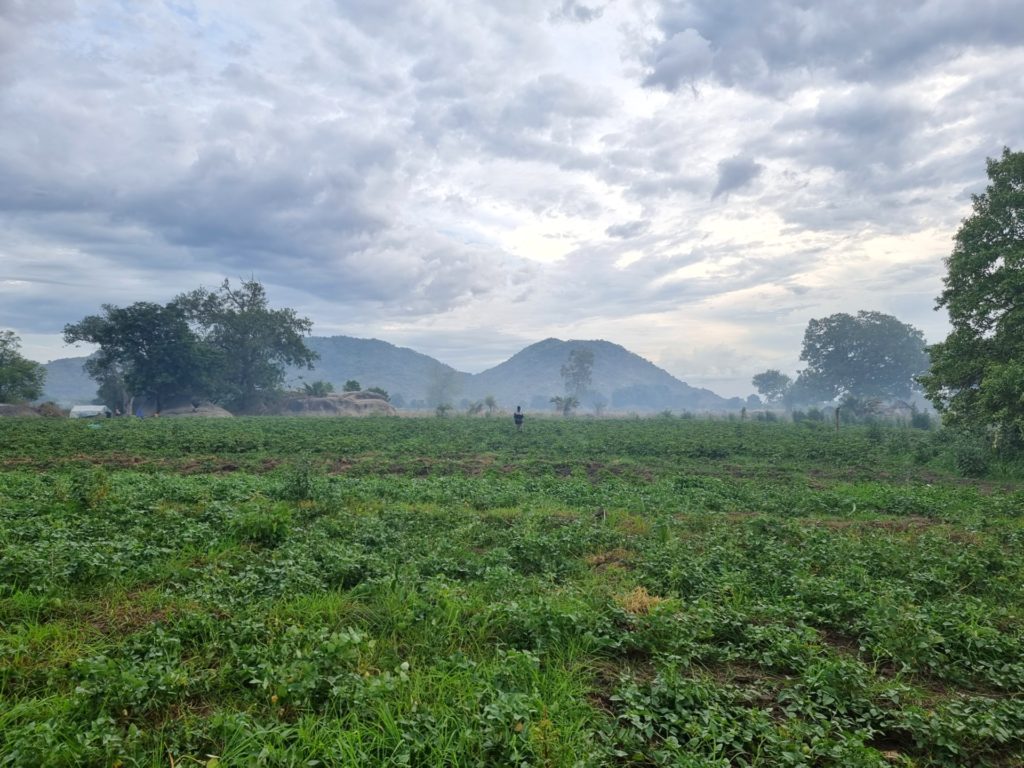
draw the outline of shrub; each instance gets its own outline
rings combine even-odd
[[[967,433],[962,433],[957,436],[952,446],[953,460],[958,473],[968,477],[980,477],[986,474],[989,468],[991,456],[991,451],[983,438],[979,435]]]
[[[67,416],[67,411],[61,408],[55,403],[50,400],[39,405],[36,410],[41,416],[49,418],[62,418]]]
[[[287,536],[291,522],[291,512],[287,505],[279,503],[268,508],[262,504],[254,504],[245,508],[233,522],[232,527],[236,540],[270,548],[276,547],[284,541]]]

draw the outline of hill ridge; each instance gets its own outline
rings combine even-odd
[[[379,386],[389,391],[398,407],[426,408],[443,399],[457,406],[492,395],[503,408],[521,405],[531,410],[549,410],[551,397],[564,393],[560,370],[573,349],[587,348],[594,352],[593,379],[581,405],[584,409],[625,411],[690,410],[733,410],[743,405],[738,398],[726,399],[707,389],[692,387],[647,359],[608,339],[559,339],[551,336],[522,348],[502,362],[476,374],[461,371],[424,353],[377,338],[364,338],[340,335],[307,337],[306,343],[321,356],[312,370],[291,368],[286,371],[286,386],[294,388],[316,380],[330,381],[338,391],[350,379],[358,380],[363,387]],[[43,398],[66,404],[89,402],[95,397],[96,385],[80,367],[87,357],[58,358],[45,365],[48,375]]]

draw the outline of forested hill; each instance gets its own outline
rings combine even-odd
[[[285,386],[301,389],[302,384],[320,380],[329,381],[339,391],[347,380],[355,379],[364,387],[382,387],[395,397],[398,407],[427,407],[440,399],[458,406],[493,394],[502,408],[510,409],[519,404],[530,410],[550,409],[549,399],[566,391],[560,372],[572,350],[586,348],[594,353],[592,382],[581,405],[587,411],[602,403],[607,410],[626,411],[684,410],[711,411],[738,409],[743,404],[737,399],[727,400],[708,390],[691,387],[650,362],[619,345],[604,340],[566,341],[551,338],[529,346],[499,365],[475,375],[459,371],[427,355],[375,339],[336,336],[307,338],[307,345],[321,356],[313,370],[288,369]],[[94,400],[97,385],[81,370],[86,357],[60,359],[46,364],[47,376],[44,397],[66,405]]]
[[[735,398],[728,400],[708,390],[691,387],[647,360],[617,344],[603,340],[562,340],[550,338],[525,348],[506,361],[470,378],[466,393],[472,400],[492,393],[503,406],[521,405],[533,409],[550,407],[548,401],[551,396],[564,394],[565,388],[560,371],[573,350],[586,349],[593,353],[592,381],[580,405],[588,410],[599,404],[610,410],[728,410],[742,408],[742,402]]]

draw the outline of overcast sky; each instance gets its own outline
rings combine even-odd
[[[801,337],[809,319],[862,308],[894,314],[936,342],[946,334],[945,316],[933,310],[954,231],[985,184],[985,158],[1024,148],[1024,16],[1020,0],[662,0],[407,0],[0,0],[0,326],[21,334],[24,354],[40,361],[84,353],[61,344],[60,329],[107,304],[169,300],[179,292],[253,274],[266,285],[273,304],[291,306],[314,321],[314,333],[376,337],[433,355],[462,370],[480,371],[545,337],[609,339],[641,354],[687,382],[730,395],[751,393],[750,376],[769,367],[797,371]]]

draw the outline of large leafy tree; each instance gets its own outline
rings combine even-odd
[[[1024,152],[1011,152],[1007,147],[1000,158],[987,160],[988,186],[983,194],[973,196],[973,211],[956,232],[952,254],[946,259],[945,289],[938,299],[937,308],[946,307],[953,330],[946,340],[930,347],[931,369],[921,380],[927,394],[948,424],[964,427],[999,427],[998,432],[1019,442],[1024,434]]]
[[[810,321],[805,332],[801,359],[808,364],[799,377],[814,385],[810,388],[822,399],[851,395],[862,398],[904,398],[910,395],[915,386],[915,377],[925,372],[928,366],[928,357],[922,332],[890,315],[877,312],[861,311],[854,315],[840,313]]]
[[[268,394],[281,389],[287,365],[311,368],[318,355],[305,345],[303,337],[310,332],[312,324],[309,319],[299,317],[292,308],[270,309],[264,287],[256,279],[243,280],[238,288],[233,288],[227,279],[215,292],[202,288],[178,297],[175,302],[185,312],[203,343],[210,351],[214,362],[212,395],[232,409],[249,412],[259,409]]]
[[[11,330],[0,331],[0,402],[5,403],[19,402],[36,399],[41,396],[45,377],[45,369],[37,363],[27,359],[20,354],[20,338]]]
[[[64,339],[68,343],[88,342],[99,346],[99,351],[90,357],[85,364],[86,371],[109,393],[120,391],[122,397],[144,396],[152,398],[158,412],[177,398],[191,398],[204,394],[209,385],[210,358],[190,326],[183,308],[175,303],[164,305],[146,302],[139,302],[123,308],[107,304],[102,306],[103,314],[88,316],[79,322],[64,326]]]
[[[752,379],[752,383],[760,395],[764,396],[767,402],[774,403],[781,401],[790,388],[792,381],[790,377],[776,369],[770,369],[756,375]]]

